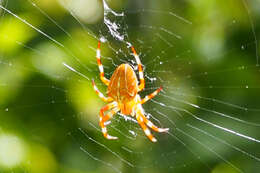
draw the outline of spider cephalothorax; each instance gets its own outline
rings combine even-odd
[[[99,40],[97,51],[97,62],[99,67],[100,73],[100,77],[104,84],[108,86],[108,90],[107,93],[108,97],[105,97],[98,89],[93,80],[92,82],[94,89],[101,99],[106,102],[111,102],[103,107],[100,111],[100,124],[104,137],[108,139],[118,139],[115,137],[108,135],[105,123],[107,121],[115,114],[120,111],[122,114],[135,116],[139,124],[142,128],[147,136],[151,141],[156,142],[156,140],[151,133],[147,126],[155,131],[160,132],[167,132],[169,128],[158,128],[150,121],[145,117],[143,107],[142,109],[142,104],[151,99],[163,89],[161,87],[152,93],[148,95],[142,99],[141,98],[138,93],[144,89],[145,83],[143,75],[143,71],[141,62],[133,46],[131,48],[135,58],[138,65],[140,84],[138,85],[137,77],[133,69],[130,65],[126,64],[122,64],[117,67],[112,76],[110,80],[106,79],[104,76],[104,72],[102,64],[100,58],[100,42]],[[110,110],[106,115],[103,113]]]

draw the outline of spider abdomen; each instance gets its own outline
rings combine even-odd
[[[128,103],[132,102],[136,95],[138,91],[138,84],[137,77],[133,69],[130,65],[126,64],[121,64],[121,65],[117,67],[112,76],[108,87],[108,96],[111,97],[119,103],[121,103],[125,105],[128,105]],[[130,110],[126,112],[128,114]]]

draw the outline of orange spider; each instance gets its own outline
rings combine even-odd
[[[100,111],[100,119],[99,124],[102,130],[104,137],[108,139],[117,139],[117,137],[110,136],[107,132],[105,122],[109,120],[116,113],[121,110],[121,113],[125,115],[130,115],[135,116],[139,124],[143,130],[146,136],[153,142],[157,141],[153,136],[147,126],[153,130],[159,132],[167,132],[169,128],[159,128],[150,121],[145,117],[144,112],[142,105],[143,104],[158,94],[162,90],[162,86],[155,91],[142,99],[138,93],[144,89],[145,83],[143,75],[143,71],[141,62],[133,46],[131,48],[138,66],[140,84],[138,85],[137,77],[132,67],[128,64],[122,64],[116,68],[110,80],[109,80],[104,77],[104,73],[103,66],[100,59],[101,54],[100,53],[100,42],[99,40],[96,54],[97,60],[98,65],[100,73],[100,77],[103,83],[109,87],[107,93],[108,97],[106,97],[99,91],[92,79],[92,83],[95,91],[102,100],[106,102],[111,102],[103,107]],[[104,112],[109,111],[107,110],[111,110],[105,115],[104,116]]]

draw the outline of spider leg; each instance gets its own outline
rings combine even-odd
[[[145,86],[145,82],[144,77],[142,65],[139,57],[137,53],[136,52],[135,48],[132,46],[131,49],[134,55],[136,61],[138,65],[139,76],[140,82],[139,87],[138,85],[139,91],[142,91],[143,90]]]
[[[143,121],[142,117],[140,115],[136,115],[137,120],[139,124],[145,133],[146,136],[153,142],[157,142],[156,138],[154,138],[152,134],[151,133],[151,132],[148,128]]]
[[[153,130],[157,132],[166,132],[170,129],[168,128],[160,128],[156,126],[150,121],[142,114],[140,114],[143,119],[144,123]]]
[[[105,106],[100,110],[100,119],[99,124],[101,128],[103,134],[105,138],[110,139],[117,139],[117,137],[111,136],[107,133],[107,129],[105,123],[108,120],[117,112],[120,110],[117,108],[117,104],[116,102],[112,102]],[[110,110],[108,109],[113,109],[110,111],[105,115],[104,116],[104,112]]]
[[[110,97],[105,97],[98,89],[94,81],[95,80],[92,80],[92,84],[95,91],[98,96],[105,102],[110,102],[114,100]]]
[[[143,104],[157,95],[162,89],[162,87],[159,88],[152,93],[146,96],[141,100],[141,104]]]
[[[97,63],[99,68],[100,74],[100,78],[103,83],[108,86],[110,81],[110,79],[109,81],[106,77],[105,79],[103,66],[101,62],[101,61],[100,57],[101,59],[101,53],[100,46],[101,44],[99,40],[98,42],[98,46],[96,52]]]
[[[145,122],[143,118],[142,113],[143,112],[142,109],[137,108],[136,113],[136,118],[139,124],[143,130],[145,134],[152,142],[156,142],[157,141],[156,138],[154,138],[149,129],[145,124]]]
[[[170,129],[168,128],[159,128],[156,126],[150,121],[145,117],[143,109],[141,105],[142,104],[138,104],[138,108],[136,108],[140,110],[140,115],[143,119],[144,123],[153,130],[157,132],[166,132]]]

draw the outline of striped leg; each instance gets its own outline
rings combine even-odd
[[[95,91],[98,96],[105,102],[110,102],[114,100],[110,97],[106,97],[100,92],[95,84],[94,80],[92,80],[92,84]]]
[[[153,130],[157,132],[166,132],[170,129],[168,128],[159,128],[156,126],[144,116],[144,112],[142,107],[139,103],[138,108],[140,111],[140,115],[143,120],[144,123]]]
[[[143,121],[142,117],[140,115],[136,115],[137,120],[139,124],[143,130],[146,136],[153,142],[157,142],[156,138],[154,138],[150,131]]]
[[[117,137],[111,136],[107,133],[107,129],[105,125],[105,122],[111,118],[115,113],[119,111],[118,107],[117,109],[117,103],[115,102],[113,102],[109,104],[104,107],[100,110],[100,119],[99,124],[101,128],[103,134],[105,138],[110,139],[117,139]],[[110,110],[108,109],[113,109],[110,111],[105,115],[104,116],[104,112]]]
[[[103,65],[102,65],[101,61],[100,57],[101,59],[101,54],[100,45],[101,45],[100,41],[98,41],[98,45],[96,53],[97,63],[99,68],[100,74],[100,78],[104,84],[108,86],[110,81],[104,77],[104,72]]]
[[[156,126],[144,116],[145,115],[141,113],[140,115],[142,118],[144,123],[153,130],[157,132],[166,132],[170,129],[168,128],[159,128]]]
[[[137,53],[136,52],[135,48],[132,46],[131,49],[134,55],[136,61],[138,65],[139,76],[140,82],[139,86],[137,87],[139,87],[139,91],[142,91],[143,90],[145,86],[145,82],[144,77],[142,65],[139,57]]]
[[[159,88],[152,93],[146,96],[141,100],[141,104],[143,104],[157,95],[162,89],[162,87]]]
[[[143,130],[145,134],[152,142],[156,142],[157,141],[156,138],[154,138],[152,134],[151,133],[151,132],[145,124],[145,122],[142,115],[143,114],[143,110],[139,108],[137,108],[136,113],[136,118],[139,124]],[[139,103],[138,107],[142,106],[140,104]]]

